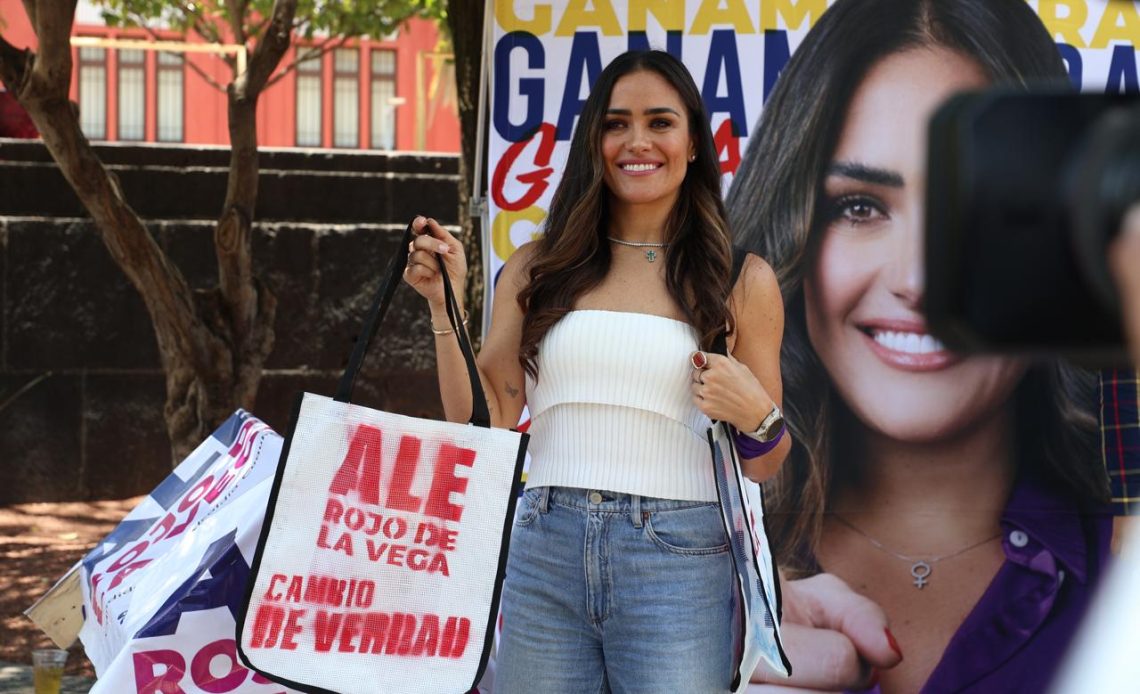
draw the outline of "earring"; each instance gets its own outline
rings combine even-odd
[[[688,160],[691,163],[695,161],[696,157],[696,156],[694,153],[692,156],[691,154]]]

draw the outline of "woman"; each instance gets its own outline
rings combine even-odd
[[[726,203],[744,244],[772,262],[788,306],[783,368],[795,446],[769,493],[770,539],[783,566],[804,573],[831,572],[884,608],[904,660],[880,675],[883,691],[1043,691],[1086,602],[1107,553],[1111,522],[1101,511],[1108,487],[1097,453],[1091,378],[1062,364],[952,354],[928,333],[921,313],[925,127],[928,116],[952,92],[1000,83],[1065,82],[1065,68],[1041,22],[1022,0],[838,0],[810,31],[779,80]]]
[[[726,421],[766,444],[741,434],[745,473],[757,480],[773,475],[791,445],[779,421],[780,379],[778,358],[783,311],[775,276],[760,258],[748,256],[737,285],[730,287],[731,241],[721,202],[719,163],[700,94],[684,66],[664,52],[622,54],[600,74],[583,108],[563,176],[552,202],[541,239],[519,249],[507,262],[498,283],[490,331],[477,361],[495,426],[513,427],[526,404],[531,413],[531,466],[513,534],[503,598],[504,621],[494,680],[499,692],[727,691],[732,669],[728,611],[732,574],[704,433],[710,418]],[[445,414],[452,422],[468,419],[472,398],[459,349],[448,332],[435,252],[441,253],[460,297],[466,270],[461,245],[432,220],[418,219],[406,279],[430,304]],[[727,328],[732,357],[701,353]],[[735,315],[755,317],[737,326]]]

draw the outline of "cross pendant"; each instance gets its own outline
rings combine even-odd
[[[647,260],[651,263],[656,261],[657,254],[655,250],[649,250],[645,252]]]

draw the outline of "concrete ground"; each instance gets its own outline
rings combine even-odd
[[[27,664],[0,661],[0,694],[34,694],[32,667]],[[64,676],[61,694],[85,694],[90,691],[95,682],[94,678],[77,676]]]

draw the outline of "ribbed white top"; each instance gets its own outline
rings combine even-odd
[[[526,486],[561,486],[596,489],[670,499],[717,501],[706,433],[711,421],[691,403],[689,354],[699,346],[695,329],[685,322],[648,314],[595,310],[579,310],[568,313],[549,330],[538,347],[538,381],[527,376],[526,395],[531,418],[529,450],[532,456]]]

